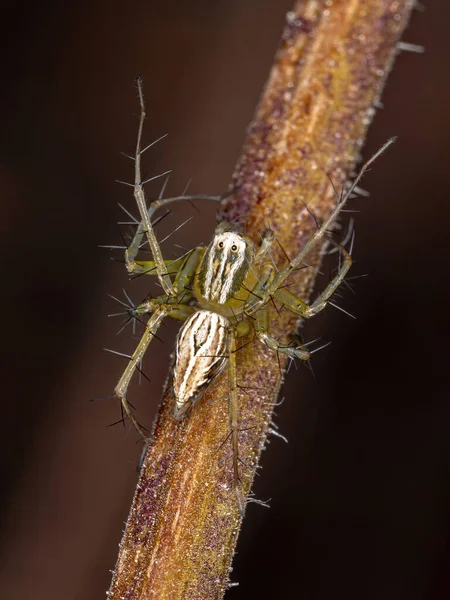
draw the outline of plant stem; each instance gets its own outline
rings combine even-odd
[[[292,257],[315,231],[316,225],[305,204],[321,222],[329,215],[336,201],[328,175],[337,187],[341,186],[353,169],[401,36],[413,7],[413,0],[308,0],[297,4],[289,14],[278,53],[233,177],[233,194],[223,203],[222,212],[226,219],[245,221],[247,233],[256,240],[268,225],[273,229],[284,250],[275,251],[274,258],[280,266],[286,262],[285,253]],[[203,398],[186,419],[175,421],[170,414],[168,393],[162,402],[150,447],[147,453],[121,545],[109,595],[114,600],[135,600],[147,598],[162,600],[218,599],[225,592],[241,519],[232,484],[232,462],[229,453],[228,426],[227,379],[226,374],[212,384]],[[241,433],[239,439],[241,456],[252,469],[256,468],[270,427],[271,415],[283,377],[284,359],[280,357],[281,370],[273,353],[260,343],[248,343],[238,354],[238,372]],[[308,298],[322,256],[319,248],[310,254],[308,263],[314,267],[296,272],[289,289],[303,298]],[[272,310],[270,334],[284,340],[297,329],[297,318],[286,311]],[[243,488],[248,494],[254,473],[242,465]]]

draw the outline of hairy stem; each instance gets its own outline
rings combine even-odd
[[[247,231],[257,242],[263,230],[270,224],[288,256],[294,256],[316,230],[316,225],[305,205],[322,221],[330,214],[336,201],[328,175],[336,186],[342,185],[352,172],[399,41],[413,6],[413,0],[308,0],[297,3],[289,14],[279,50],[233,177],[233,194],[222,204],[224,218],[245,221]],[[163,399],[151,444],[148,450],[124,534],[109,594],[114,600],[163,599],[218,599],[225,592],[241,519],[233,487],[232,460],[230,449],[226,374],[215,381],[201,401],[187,418],[175,422],[170,413],[168,395]],[[260,343],[249,343],[237,354],[237,375],[240,411],[240,455],[251,468],[241,465],[242,488],[248,494],[270,424],[272,411],[283,378],[273,353]],[[297,328],[297,319],[286,311],[272,311],[270,331],[273,336],[284,339]],[[315,269],[311,268],[292,274],[290,290],[306,299],[314,283]],[[315,250],[308,256],[308,264],[317,267],[320,263],[320,250]],[[281,250],[273,256],[279,265],[285,264],[286,259]]]

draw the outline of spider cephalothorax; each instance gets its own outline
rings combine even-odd
[[[291,273],[302,265],[309,252],[326,236],[331,224],[342,209],[369,165],[394,140],[389,140],[362,168],[357,178],[338,201],[336,207],[296,256],[280,269],[271,261],[269,249],[275,237],[269,229],[264,232],[258,247],[247,237],[225,222],[219,223],[209,247],[196,247],[180,259],[165,261],[154,232],[151,218],[157,208],[185,197],[159,199],[148,206],[144,194],[140,168],[140,144],[145,113],[141,83],[138,79],[141,114],[135,160],[135,178],[134,193],[141,219],[133,239],[125,251],[125,261],[129,273],[156,275],[165,293],[132,309],[132,315],[140,319],[149,315],[141,341],[132,356],[115,390],[115,394],[121,401],[126,414],[141,436],[145,436],[134,416],[126,397],[129,382],[162,321],[167,315],[185,322],[177,336],[173,381],[173,417],[180,418],[190,410],[221,369],[228,366],[228,396],[230,431],[233,453],[233,482],[242,511],[243,499],[239,491],[238,449],[239,421],[238,390],[236,370],[236,339],[251,335],[273,350],[293,358],[308,360],[311,353],[303,346],[282,343],[270,334],[270,322],[267,304],[274,299],[286,309],[303,318],[310,318],[322,310],[343,280],[351,265],[351,258],[346,250],[337,243],[341,254],[340,269],[316,300],[309,304],[289,292],[284,283]],[[153,261],[136,260],[139,249],[143,244],[144,235],[153,255]]]
[[[241,287],[254,260],[254,245],[250,239],[234,231],[226,230],[225,224],[221,223],[218,227],[214,236],[203,257],[199,271],[198,280],[198,287],[200,298],[221,305],[225,304]]]

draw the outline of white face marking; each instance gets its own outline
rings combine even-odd
[[[175,401],[173,413],[176,418],[180,418],[198,398],[202,391],[218,372],[225,362],[227,331],[229,324],[228,319],[216,313],[208,311],[197,311],[185,323],[179,333],[176,344],[176,361],[174,369],[173,382]]]
[[[230,295],[236,273],[240,270],[246,259],[246,252],[247,244],[239,234],[232,232],[225,232],[215,236],[213,240],[213,244],[209,253],[204,286],[205,290],[205,298],[222,304],[226,302]]]

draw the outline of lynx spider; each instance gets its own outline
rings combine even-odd
[[[157,276],[164,293],[128,310],[129,317],[141,318],[149,315],[143,335],[114,391],[115,396],[120,400],[126,415],[142,438],[147,438],[134,416],[127,400],[127,390],[132,377],[163,319],[168,316],[185,322],[177,335],[173,376],[173,401],[172,414],[175,419],[181,419],[199,399],[207,387],[222,368],[228,368],[230,434],[233,454],[233,481],[241,512],[244,502],[239,484],[238,452],[239,416],[236,375],[236,340],[253,332],[256,337],[270,349],[293,358],[308,360],[311,354],[305,347],[282,344],[269,334],[269,314],[265,307],[270,298],[274,298],[287,309],[302,318],[310,318],[324,309],[329,299],[343,281],[352,263],[351,257],[345,248],[330,240],[340,251],[342,259],[338,272],[312,304],[308,304],[295,296],[282,285],[289,275],[302,264],[307,255],[325,236],[330,226],[344,206],[369,166],[395,139],[388,140],[369,161],[364,164],[355,180],[338,200],[336,207],[299,252],[285,267],[278,271],[267,257],[274,238],[272,231],[268,229],[263,232],[260,246],[256,247],[252,240],[238,232],[231,223],[220,222],[208,247],[197,247],[178,260],[164,260],[151,220],[156,210],[172,202],[194,198],[193,196],[181,196],[156,200],[148,206],[145,198],[141,176],[141,143],[144,121],[146,117],[141,78],[137,78],[138,93],[140,104],[140,117],[135,156],[135,171],[134,196],[139,209],[141,221],[130,244],[125,251],[126,268],[130,275],[148,274]],[[153,261],[135,260],[145,237],[152,252]],[[218,200],[218,197],[198,196]]]

